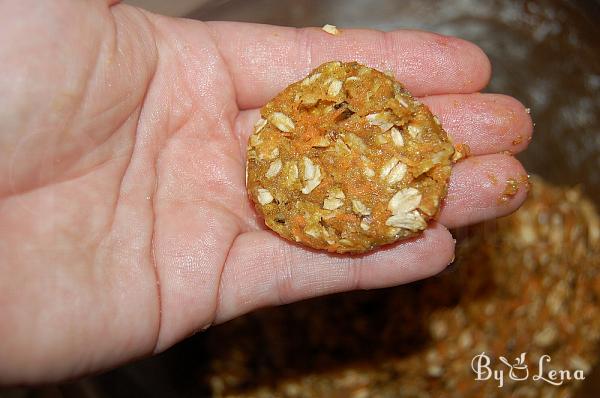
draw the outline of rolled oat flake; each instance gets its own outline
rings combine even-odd
[[[358,253],[420,234],[436,215],[447,190],[454,148],[438,120],[427,107],[412,97],[403,86],[388,75],[355,62],[343,63],[335,61],[322,64],[301,81],[291,84],[261,109],[261,116],[249,141],[247,153],[247,187],[250,197],[269,228],[285,238],[312,248],[341,253]]]

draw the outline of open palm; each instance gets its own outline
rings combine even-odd
[[[37,382],[74,377],[164,349],[190,334],[262,306],[279,304],[339,291],[395,285],[430,276],[442,270],[453,259],[454,241],[447,229],[506,214],[517,208],[525,197],[523,188],[506,202],[498,201],[507,178],[526,174],[519,163],[504,151],[516,152],[525,148],[531,134],[531,121],[520,103],[506,96],[474,93],[486,85],[490,72],[489,61],[475,45],[456,39],[418,31],[381,32],[345,29],[341,36],[331,36],[318,29],[299,29],[235,23],[209,23],[161,17],[106,0],[59,0],[48,2],[31,0],[0,3],[0,292],[0,383]],[[467,143],[475,156],[454,166],[448,197],[439,218],[421,237],[360,256],[342,256],[313,251],[290,243],[266,230],[247,199],[244,182],[246,140],[261,106],[278,91],[327,60],[355,60],[381,70],[389,70],[436,113],[456,143]]]

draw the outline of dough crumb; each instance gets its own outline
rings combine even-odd
[[[325,24],[322,28],[322,30],[330,34],[335,36],[340,35],[340,31],[338,29],[335,25],[327,24]]]

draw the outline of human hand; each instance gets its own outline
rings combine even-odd
[[[453,259],[454,241],[448,229],[514,212],[526,197],[524,188],[504,202],[499,202],[507,178],[526,175],[518,161],[503,152],[524,150],[532,132],[531,120],[520,103],[506,96],[474,93],[487,85],[491,64],[478,48],[462,40],[416,31],[379,32],[347,29],[338,37],[319,30],[220,22],[208,23],[157,16],[108,0],[58,0],[50,2],[27,0],[0,4],[0,213],[0,383],[26,383],[58,380],[85,374],[166,349],[188,335],[262,306],[275,305],[340,291],[391,286],[435,275]],[[248,200],[244,184],[246,140],[259,116],[257,109],[284,87],[305,75],[314,67],[328,60],[356,61],[383,70],[389,70],[436,113],[455,143],[468,143],[474,156],[454,166],[448,195],[438,220],[419,237],[360,256],[341,256],[318,252],[289,243],[264,228]]]

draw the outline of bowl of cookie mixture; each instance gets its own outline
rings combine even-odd
[[[340,294],[258,311],[198,334],[161,355],[58,389],[64,393],[94,396],[333,397],[597,397],[600,391],[600,95],[600,1],[461,0],[441,2],[430,0],[333,0],[327,1],[235,0],[204,2],[188,15],[200,20],[232,20],[292,26],[322,26],[338,35],[346,28],[422,29],[465,38],[481,46],[491,59],[494,71],[488,91],[514,96],[527,106],[535,123],[534,138],[527,151],[517,156],[531,174],[528,182],[489,181],[506,185],[506,196],[528,184],[529,198],[516,213],[492,222],[452,231],[457,240],[456,260],[450,268],[434,278],[394,288]],[[286,180],[273,180],[268,187],[258,175],[295,175],[294,164],[311,170],[311,178],[299,179],[297,190],[306,190],[308,196],[329,170],[319,170],[284,147],[275,161],[268,159],[272,151],[251,149],[248,170],[250,195],[270,226],[285,239],[294,240],[294,223],[283,224],[280,220],[298,220],[292,208],[272,206],[276,198],[286,196]],[[362,252],[407,236],[384,234],[397,221],[381,220],[379,235],[364,232],[377,226],[375,198],[367,194],[347,212],[356,214],[356,225],[350,228],[356,239],[345,242],[339,237],[307,239],[305,245],[334,252]],[[262,118],[270,121],[261,139],[268,140],[270,128],[284,133],[291,122],[283,111],[285,101],[311,101],[311,95],[337,96],[335,77],[341,74],[361,79],[361,65],[337,63],[320,67],[306,78],[327,82],[326,90],[316,94],[299,82],[263,109]],[[449,167],[458,155],[450,145],[437,170],[427,169],[431,179],[428,197],[443,196]],[[372,112],[342,99],[331,116],[359,123]],[[328,185],[320,200],[335,210],[343,194]],[[417,110],[420,105],[389,78],[390,96],[398,95]],[[444,150],[446,139],[440,128],[432,155]],[[394,137],[390,125],[390,145],[412,139],[408,136]],[[434,116],[422,109],[424,121],[435,127]],[[341,149],[362,142],[342,137]],[[309,115],[295,115],[296,120],[309,124]],[[428,219],[427,211],[419,210],[413,217]],[[340,137],[313,137],[316,142],[324,138],[336,143]],[[384,164],[395,157],[368,160]],[[417,234],[421,224],[413,219],[411,224]],[[438,208],[432,200],[431,215]],[[392,200],[382,193],[377,198]]]

